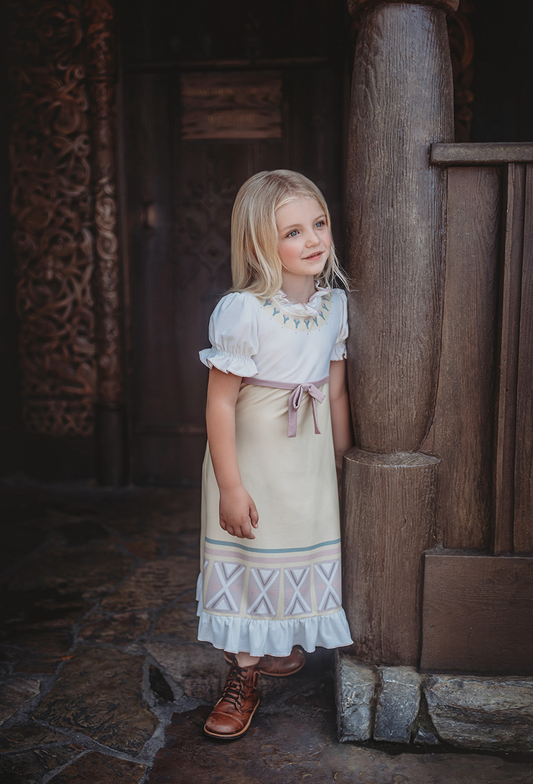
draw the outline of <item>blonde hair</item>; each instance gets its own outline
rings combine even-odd
[[[247,291],[259,296],[268,297],[278,292],[282,286],[282,266],[278,251],[278,235],[275,214],[279,208],[299,197],[313,198],[318,202],[324,213],[327,224],[331,231],[331,219],[325,199],[316,185],[300,173],[281,169],[256,173],[243,184],[237,195],[233,209],[231,227],[231,245],[232,291]],[[337,279],[347,286],[347,279],[339,264],[332,241],[330,252],[322,273],[316,279],[321,286],[332,286]]]

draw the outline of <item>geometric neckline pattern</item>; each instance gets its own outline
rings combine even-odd
[[[266,315],[286,329],[301,333],[305,333],[313,331],[322,327],[327,321],[331,314],[331,308],[332,292],[322,297],[322,303],[319,311],[316,316],[296,316],[284,309],[282,305],[268,298],[257,298],[259,305]]]

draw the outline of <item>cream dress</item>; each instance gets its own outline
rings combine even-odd
[[[327,382],[319,387],[326,398],[315,406],[320,434],[316,434],[311,396],[304,391],[297,414],[297,436],[288,438],[288,402],[292,391],[242,382],[236,405],[237,456],[243,484],[256,503],[260,521],[253,540],[239,539],[226,533],[219,525],[219,494],[208,446],[203,467],[201,570],[198,582],[199,638],[229,652],[248,652],[254,656],[287,656],[296,643],[310,653],[317,646],[332,648],[351,644],[350,632],[341,603],[341,560],[338,496]],[[266,300],[247,293],[231,293],[221,299],[211,317],[209,335],[212,348],[199,352],[203,364],[244,378],[291,385],[314,382],[328,377],[330,360],[343,360],[348,329],[345,292],[319,288],[306,305],[289,303],[282,292]]]

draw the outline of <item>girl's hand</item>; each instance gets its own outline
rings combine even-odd
[[[220,521],[221,528],[231,535],[241,538],[251,539],[255,539],[252,528],[258,528],[258,522],[259,516],[254,501],[242,485],[231,489],[220,490],[220,503],[219,507]]]

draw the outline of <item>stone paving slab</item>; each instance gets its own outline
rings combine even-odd
[[[126,488],[116,491],[85,487],[54,487],[15,481],[9,488],[7,505],[0,480],[0,520],[16,521],[17,534],[0,585],[0,621],[5,625],[0,637],[0,673],[4,684],[18,683],[23,665],[49,668],[33,680],[41,682],[41,690],[22,703],[20,711],[5,720],[0,736],[0,784],[155,784],[174,782],[181,784],[282,784],[337,781],[358,784],[471,784],[533,784],[533,765],[484,754],[394,754],[378,748],[336,743],[331,652],[321,651],[307,657],[306,668],[290,679],[261,678],[261,705],[248,736],[227,745],[205,737],[201,728],[228,672],[221,652],[195,641],[196,627],[194,593],[198,566],[199,489]]]
[[[34,590],[22,591],[0,591],[0,623],[3,627],[0,631],[0,640],[9,641],[21,629],[34,629],[69,628],[91,608],[93,602],[82,599],[79,592],[70,593],[53,588],[49,589],[38,588]]]
[[[222,651],[215,649],[207,643],[186,644],[174,643],[145,642],[144,647],[178,687],[182,689],[185,696],[214,705],[220,696],[229,668]],[[264,704],[271,705],[281,698],[287,698],[307,691],[313,687],[317,679],[323,679],[328,670],[327,666],[320,671],[320,662],[324,662],[324,657],[319,655],[308,658],[308,663],[302,671],[289,679],[285,678],[261,677],[259,687],[261,698]],[[309,661],[316,659],[315,668]]]
[[[26,629],[15,635],[9,640],[9,644],[23,650],[18,651],[18,661],[16,667],[19,672],[38,673],[54,673],[59,663],[67,658],[73,642],[72,628],[53,628],[51,629]]]
[[[4,784],[38,784],[47,773],[63,765],[80,754],[79,749],[64,747],[50,748],[43,748],[0,756],[0,781]]]
[[[174,635],[186,642],[196,642],[197,638],[198,620],[196,614],[196,602],[180,602],[169,608],[162,613],[157,623],[155,631],[159,635]]]
[[[185,644],[150,642],[145,642],[144,647],[162,668],[184,692],[184,696],[214,704],[219,696],[227,675],[228,667],[224,660],[222,653],[207,645],[201,644]]]
[[[137,784],[146,771],[146,766],[122,759],[112,757],[96,752],[89,752],[74,762],[53,778],[54,784]]]
[[[64,743],[66,739],[64,735],[49,728],[37,725],[28,725],[24,726],[14,726],[3,730],[0,740],[0,753],[16,750],[19,751],[30,749],[52,743]]]
[[[24,591],[46,587],[55,587],[66,592],[81,590],[83,597],[92,598],[109,592],[130,570],[133,559],[125,555],[114,545],[105,542],[77,547],[59,547],[41,552],[29,557],[14,574],[9,584],[10,591]]]
[[[18,675],[8,681],[0,684],[0,725],[13,715],[25,704],[39,693],[40,687],[40,680],[28,676]]]
[[[88,616],[78,633],[79,639],[94,643],[98,642],[123,646],[147,632],[151,624],[151,620],[148,613],[141,611],[112,614],[96,612]]]
[[[82,649],[73,659],[67,662],[56,683],[40,704],[33,714],[35,720],[47,722],[55,727],[75,730],[113,749],[134,755],[138,754],[157,728],[159,722],[147,708],[142,697],[143,658],[112,650]]]
[[[175,715],[167,731],[165,746],[158,754],[149,778],[149,784],[223,784],[289,784],[339,782],[343,784],[531,784],[533,777],[533,765],[508,762],[496,757],[483,757],[471,754],[390,754],[371,748],[337,742],[332,712],[310,712],[308,708],[297,712],[291,709],[269,713],[258,711],[251,728],[243,738],[232,741],[216,741],[205,736],[202,727],[211,707],[203,706],[193,711]]]
[[[429,714],[440,737],[447,741],[467,748],[492,749],[505,749],[511,751],[531,750],[533,746],[533,678],[495,677],[489,680],[478,676],[428,676],[425,690]]]
[[[119,586],[117,590],[102,602],[101,609],[109,611],[122,612],[140,609],[159,607],[175,599],[180,594],[194,586],[198,575],[198,564],[189,558],[178,556],[172,556],[167,558],[148,562],[142,565]]]

